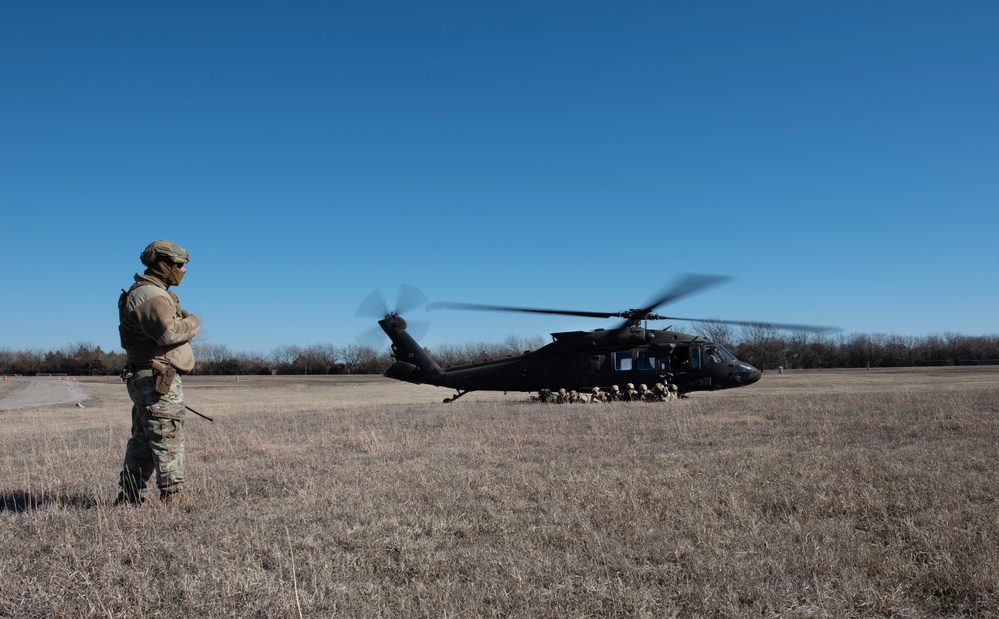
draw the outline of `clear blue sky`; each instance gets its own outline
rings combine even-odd
[[[0,347],[49,350],[83,342],[117,350],[116,297],[141,267],[137,255],[153,239],[170,238],[191,251],[189,274],[177,291],[186,308],[202,316],[206,341],[264,355],[280,345],[347,344],[374,324],[353,316],[369,292],[411,283],[436,300],[611,311],[640,306],[683,272],[725,274],[734,281],[660,310],[673,315],[835,325],[849,333],[996,334],[999,275],[999,2],[397,2],[40,2],[5,3],[0,15],[0,243],[5,257],[0,290]],[[615,324],[592,319],[419,310],[415,318],[432,319],[424,343],[484,341]]]

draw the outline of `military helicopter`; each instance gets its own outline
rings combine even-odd
[[[725,276],[688,274],[643,307],[615,312],[564,310],[448,302],[427,303],[427,311],[446,309],[515,312],[602,318],[620,318],[624,321],[613,328],[551,333],[554,341],[538,349],[514,356],[451,367],[441,367],[407,330],[410,324],[400,315],[406,308],[423,304],[427,298],[414,288],[405,286],[396,310],[388,311],[376,292],[362,303],[356,314],[382,316],[377,324],[391,340],[393,363],[384,376],[402,381],[452,388],[457,392],[443,402],[450,403],[473,391],[531,392],[563,388],[585,393],[596,387],[606,390],[612,385],[665,383],[675,385],[682,398],[695,391],[709,391],[747,386],[761,380],[761,370],[739,359],[722,345],[698,336],[665,329],[653,330],[644,326],[647,321],[664,320],[754,326],[762,325],[779,329],[822,333],[836,330],[830,327],[728,320],[671,317],[653,313],[657,308],[726,280]]]

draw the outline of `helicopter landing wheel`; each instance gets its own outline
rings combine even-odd
[[[445,398],[443,401],[445,404],[454,402],[455,400],[470,392],[468,391],[461,391],[459,390],[454,396],[449,398]]]

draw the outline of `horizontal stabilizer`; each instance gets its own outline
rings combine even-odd
[[[397,361],[385,372],[384,376],[390,378],[400,380],[404,380],[418,370],[418,366],[401,361]]]

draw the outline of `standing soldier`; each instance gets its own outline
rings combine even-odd
[[[154,473],[162,502],[185,505],[191,502],[184,494],[184,425],[185,413],[181,377],[193,369],[195,361],[190,342],[199,331],[199,321],[195,316],[182,309],[177,295],[167,288],[179,285],[185,274],[189,256],[185,249],[168,240],[157,240],[146,247],[140,256],[141,263],[147,267],[144,273],[135,275],[135,284],[119,298],[120,339],[127,354],[127,363],[122,373],[133,405],[131,413],[131,436],[127,444],[120,479],[121,490],[115,504],[138,504],[143,501],[140,492]]]

